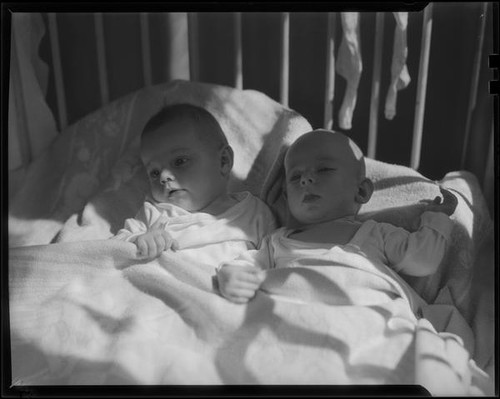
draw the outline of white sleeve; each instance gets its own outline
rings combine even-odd
[[[117,234],[112,238],[130,242],[135,242],[136,238],[141,235],[148,231],[148,227],[160,216],[155,214],[159,212],[154,206],[147,202],[146,201],[138,212],[135,218],[130,218],[126,219],[125,223],[123,228],[119,230]]]
[[[254,249],[245,251],[236,258],[230,261],[226,261],[218,265],[216,270],[218,271],[222,268],[228,265],[241,266],[252,266],[265,270],[272,268],[273,266],[272,254],[269,236],[266,236],[261,245],[259,249]]]
[[[425,212],[421,215],[420,228],[416,231],[411,233],[402,228],[383,223],[382,229],[384,237],[384,252],[390,265],[398,272],[413,276],[425,276],[435,273],[444,256],[453,226],[453,222],[446,214],[437,212]]]
[[[258,243],[257,247],[260,247],[265,236],[266,236],[276,230],[278,227],[277,221],[274,215],[268,206],[268,205],[263,202],[264,201],[258,200],[261,201],[260,208],[259,216],[257,222],[257,227]]]

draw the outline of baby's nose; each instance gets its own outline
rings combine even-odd
[[[313,175],[308,173],[309,174],[306,174],[302,175],[301,180],[300,182],[302,186],[306,186],[306,185],[314,183],[314,179]]]
[[[166,170],[165,170],[161,172],[160,184],[164,185],[174,180],[174,178],[173,174]]]

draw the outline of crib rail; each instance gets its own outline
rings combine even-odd
[[[432,2],[424,10],[421,51],[417,88],[417,93],[415,113],[410,167],[418,169],[420,161],[422,140],[423,126],[425,107],[429,61],[430,48],[432,35]]]
[[[417,89],[414,114],[410,166],[418,170],[420,165],[429,67],[429,62],[433,31],[433,6],[430,2],[423,12],[418,76],[415,82]],[[381,104],[381,68],[384,50],[383,45],[385,23],[388,13],[377,12],[372,43],[374,51],[372,60],[363,60],[372,63],[371,87],[367,147],[367,155],[372,158],[377,158],[378,133]],[[338,24],[339,13],[329,12],[328,17],[324,54],[325,60],[323,123],[324,128],[332,128],[335,118],[333,110],[335,87],[335,52],[339,44],[338,31],[340,24]],[[65,83],[65,74],[62,67],[59,39],[59,31],[56,13],[48,13],[48,29],[49,33],[58,121],[61,131],[68,125],[68,112]],[[284,12],[280,16],[279,35],[279,100],[284,106],[289,106],[290,80],[290,13]],[[488,11],[488,3],[483,3],[483,16],[478,29],[478,37],[475,55],[473,76],[470,83],[470,98],[467,114],[464,144],[461,159],[461,168],[465,166],[466,153],[471,134],[471,124],[477,98],[480,60],[483,54],[486,15]],[[107,56],[103,13],[93,14],[99,88],[101,105],[105,105],[111,100],[108,75]],[[195,11],[182,14],[187,30],[187,37],[170,40],[186,40],[188,49],[188,78],[194,81],[200,80],[200,66],[199,15]],[[152,61],[150,14],[143,12],[139,14],[142,76],[145,87],[153,83],[153,59]],[[243,22],[242,13],[237,12],[233,14],[232,32],[234,51],[233,63],[234,87],[242,89],[244,85],[243,65],[245,56],[242,41]],[[490,161],[485,163],[484,186],[485,191],[492,191],[493,180],[490,176],[493,162],[490,155]],[[171,52],[176,50],[173,43]],[[29,145],[21,141],[20,145]],[[186,76],[176,76],[182,78]]]

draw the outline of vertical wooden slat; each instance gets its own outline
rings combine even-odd
[[[416,100],[415,118],[414,123],[411,156],[410,165],[415,170],[419,169],[421,151],[421,147],[425,106],[430,50],[432,30],[432,13],[433,3],[429,3],[424,10],[422,32],[422,37],[420,57],[418,80]]]
[[[235,58],[235,84],[234,84],[237,89],[243,89],[243,69],[242,46],[242,21],[241,12],[236,12],[234,15],[234,36]]]
[[[149,23],[148,17],[148,13],[142,12],[140,15],[141,44],[143,73],[144,83],[146,86],[150,86],[152,83],[151,53],[150,46]]]
[[[198,17],[197,13],[190,12],[188,15],[188,36],[189,58],[189,62],[190,80],[195,81],[199,80],[199,51],[198,28]]]
[[[99,80],[101,99],[101,104],[104,105],[109,102],[109,91],[107,73],[107,68],[105,46],[104,30],[103,17],[102,13],[95,13],[94,16],[95,27],[95,31],[97,47],[97,56],[98,68]]]
[[[61,131],[66,128],[68,123],[65,92],[62,67],[60,52],[57,22],[55,13],[48,13],[48,24],[51,48],[52,62],[54,70],[55,87],[58,112],[59,127]]]
[[[333,108],[335,81],[335,57],[334,53],[335,49],[335,21],[336,13],[328,13],[327,34],[326,59],[325,95],[324,102],[324,121],[323,125],[325,129],[332,129],[333,123]]]
[[[482,186],[483,192],[493,217],[493,209],[494,187],[494,172],[495,174],[494,165],[494,129],[494,125],[492,122],[492,128],[490,136],[490,144],[488,150],[487,160],[485,165],[485,169],[483,182]]]
[[[19,49],[16,40],[16,36],[13,31],[11,43],[11,65],[9,88],[10,92],[15,104],[15,113],[9,108],[9,118],[13,117],[16,119],[9,122],[9,129],[14,128],[15,130],[21,161],[21,165],[24,167],[28,165],[32,159],[32,152],[29,128],[27,121],[28,115],[26,108],[26,104],[24,96],[23,82],[20,76],[20,70]]]
[[[285,12],[281,14],[281,20],[280,24],[281,30],[281,37],[280,60],[280,101],[284,106],[288,107],[289,91],[289,31],[290,19],[289,13]]]
[[[471,85],[465,130],[461,158],[461,169],[465,168],[465,163],[469,141],[472,118],[476,103],[481,62],[485,31],[488,3],[484,2],[482,9],[481,22],[479,26],[476,52],[475,53]]]
[[[167,41],[166,52],[166,65],[164,79],[166,81],[177,79],[188,80],[190,79],[189,64],[189,42],[188,13],[185,12],[181,13],[171,13],[169,12],[164,14],[165,16],[165,32]]]
[[[372,81],[370,111],[367,156],[371,158],[375,158],[376,152],[377,133],[378,125],[378,115],[380,99],[380,91],[381,69],[383,45],[384,19],[384,12],[376,12],[376,21],[374,45],[374,61]]]

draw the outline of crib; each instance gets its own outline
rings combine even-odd
[[[389,7],[359,12],[332,6],[322,11],[261,12],[257,5],[245,5],[242,10],[188,10],[168,6],[152,11],[134,5],[125,13],[103,7],[80,5],[68,10],[34,13],[20,5],[12,6],[6,18],[11,27],[9,113],[9,247],[11,312],[12,377],[12,389],[31,389],[46,385],[134,385],[282,384],[293,385],[293,378],[260,379],[248,372],[232,374],[227,367],[238,367],[237,352],[227,351],[213,362],[222,377],[194,373],[213,371],[204,358],[193,354],[177,368],[168,363],[172,373],[145,365],[148,357],[139,358],[143,371],[123,357],[114,362],[85,359],[74,331],[84,322],[71,316],[69,305],[57,307],[59,319],[71,333],[65,333],[21,314],[44,298],[53,302],[58,294],[76,300],[99,270],[82,266],[98,262],[112,282],[115,270],[128,270],[127,281],[145,278],[125,266],[117,248],[105,249],[93,240],[109,238],[121,225],[126,214],[138,206],[137,168],[134,164],[135,134],[159,103],[191,102],[206,105],[222,123],[236,152],[243,154],[235,165],[233,187],[253,191],[276,209],[283,206],[274,189],[281,147],[312,127],[339,130],[356,140],[368,158],[368,169],[380,193],[363,212],[366,218],[376,215],[406,228],[415,216],[417,200],[435,195],[439,184],[460,193],[454,251],[436,277],[408,281],[427,301],[448,306],[437,299],[446,285],[480,343],[474,359],[483,370],[477,375],[464,377],[453,370],[442,371],[448,387],[459,381],[454,393],[472,392],[468,386],[480,387],[478,393],[493,393],[493,285],[494,147],[493,100],[487,89],[491,74],[487,61],[493,50],[493,3],[416,3],[401,11]],[[425,370],[442,367],[428,359],[421,362],[419,378],[437,395],[452,392],[440,390]],[[112,319],[105,297],[99,317],[101,329],[105,319],[121,334],[120,327]],[[303,379],[305,384],[325,384],[328,379],[318,365],[316,375]],[[42,326],[56,339],[43,345],[32,329]],[[180,290],[173,302],[185,295],[197,303],[199,293]],[[54,355],[58,338],[68,349],[63,358]],[[171,320],[166,326],[179,329],[175,336],[193,333]],[[81,279],[77,284],[63,266],[70,264]],[[307,353],[302,373],[312,366],[313,353]],[[270,336],[256,336],[246,332],[263,347]],[[124,299],[128,289],[121,285],[113,293]],[[163,344],[167,342],[140,329],[140,333]],[[378,384],[368,370],[364,382]],[[190,369],[190,377],[183,379],[179,373]],[[134,199],[119,205],[124,194]],[[194,332],[211,335],[205,326]],[[91,292],[105,287],[96,281]],[[287,348],[278,354],[286,363]],[[135,344],[147,346],[145,339],[136,339]],[[249,136],[255,131],[262,135],[257,140]],[[174,293],[179,288],[164,280]],[[54,307],[46,316],[56,319]],[[395,377],[384,385],[400,383]],[[264,367],[264,363],[254,362],[252,367]],[[170,356],[183,353],[173,348]],[[115,353],[128,353],[124,346]],[[35,281],[45,281],[42,290]],[[215,310],[202,308],[208,315]]]

